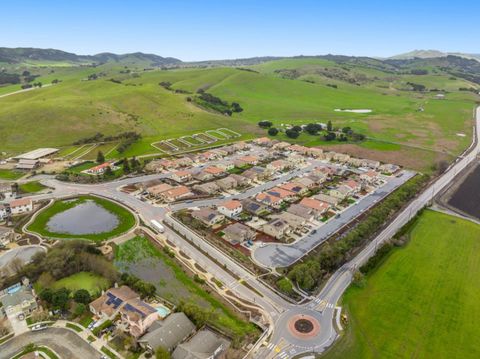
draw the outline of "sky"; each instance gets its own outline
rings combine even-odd
[[[26,47],[53,48],[85,55],[103,52],[125,53],[138,51],[177,58],[186,61],[241,58],[259,56],[284,56],[333,54],[386,57],[416,49],[435,49],[454,52],[480,53],[480,27],[478,23],[480,8],[480,1],[414,0],[353,1],[267,0],[149,0],[96,0],[40,1],[0,0],[0,47]]]

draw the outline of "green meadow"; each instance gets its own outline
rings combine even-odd
[[[344,295],[342,306],[347,310],[349,324],[345,334],[323,357],[327,359],[358,358],[480,358],[480,340],[478,334],[480,287],[478,279],[480,275],[480,226],[469,221],[432,211],[425,211],[411,230],[409,243],[404,247],[395,249],[381,265],[367,276],[364,284],[351,286]]]

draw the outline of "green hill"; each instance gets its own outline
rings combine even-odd
[[[142,135],[142,140],[127,151],[128,156],[157,152],[151,143],[163,139],[225,126],[251,136],[267,134],[255,124],[261,120],[270,120],[281,130],[290,125],[332,121],[335,127],[348,126],[370,138],[366,142],[355,144],[340,144],[336,142],[325,142],[322,137],[303,134],[294,141],[311,145],[323,145],[334,146],[340,150],[400,163],[411,167],[423,169],[440,159],[448,159],[462,151],[470,143],[472,124],[472,110],[479,97],[475,92],[480,86],[475,82],[480,71],[471,61],[452,56],[436,59],[392,60],[338,56],[284,58],[271,61],[254,61],[255,65],[238,67],[215,66],[206,68],[178,62],[168,69],[145,69],[145,63],[152,60],[147,55],[132,54],[117,62],[108,54],[97,55],[107,62],[98,66],[28,67],[30,74],[39,76],[34,79],[48,85],[54,78],[61,82],[52,86],[0,98],[0,131],[2,135],[1,151],[13,153],[42,146],[69,146],[74,142],[99,132],[108,135],[115,135],[125,131],[136,131]],[[202,101],[196,101],[198,89],[214,96],[227,106],[202,106]],[[214,110],[228,108],[235,101],[244,110],[228,116]],[[20,89],[21,84],[0,86],[0,96]],[[335,109],[371,109],[370,113],[335,112]],[[436,99],[437,93],[445,93],[445,100]],[[25,67],[19,66],[16,71],[21,73]],[[286,138],[282,132],[278,138]]]

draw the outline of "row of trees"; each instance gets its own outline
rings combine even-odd
[[[230,116],[234,113],[238,113],[243,111],[243,109],[238,102],[232,102],[230,105],[228,102],[223,100],[218,97],[206,92],[202,89],[197,90],[197,96],[194,97],[195,102],[199,105]]]
[[[426,175],[417,176],[406,183],[390,195],[381,203],[370,211],[369,215],[353,229],[338,240],[326,242],[317,253],[311,255],[305,261],[290,268],[287,275],[290,280],[295,283],[301,288],[309,291],[314,289],[321,281],[326,276],[334,271],[351,258],[353,254],[358,248],[363,247],[387,220],[407,202],[415,196],[428,180]]]

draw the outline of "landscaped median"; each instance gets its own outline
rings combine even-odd
[[[136,218],[129,210],[122,206],[103,198],[85,195],[70,199],[58,200],[40,211],[33,219],[32,223],[27,226],[27,231],[37,234],[43,237],[58,239],[86,239],[98,242],[119,236],[127,232],[136,225]]]

